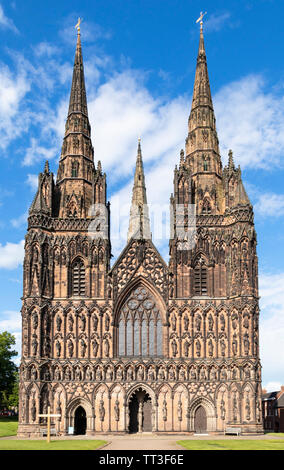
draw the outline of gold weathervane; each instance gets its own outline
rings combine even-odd
[[[75,27],[75,29],[77,29],[79,35],[80,31],[80,25],[82,20],[80,19],[82,18],[78,18],[78,21]]]
[[[200,16],[197,20],[196,23],[200,22],[200,27],[202,30],[203,22],[203,18],[207,13],[208,12],[202,13],[204,12],[200,12]]]

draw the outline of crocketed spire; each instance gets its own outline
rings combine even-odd
[[[221,162],[218,139],[216,129],[216,122],[211,94],[204,41],[203,29],[201,25],[195,77],[191,110],[188,122],[188,136],[186,140],[186,158],[192,169],[192,173],[198,173],[204,171],[210,171],[215,173],[220,176],[221,174]]]
[[[68,114],[75,112],[80,112],[86,115],[88,115],[86,94],[84,72],[83,61],[81,43],[80,32],[78,32],[76,49],[75,56],[72,82],[70,98],[69,105],[69,110]]]
[[[138,141],[138,146],[136,162],[136,166],[132,196],[132,202],[130,212],[130,216],[128,234],[128,242],[132,237],[140,239],[147,239],[151,238],[150,225],[148,210],[146,191],[144,172],[140,138]]]

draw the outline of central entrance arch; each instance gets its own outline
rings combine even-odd
[[[86,434],[87,421],[85,409],[81,406],[80,406],[76,409],[74,417],[74,434],[77,435],[82,435]]]
[[[129,433],[148,432],[152,432],[152,401],[150,395],[146,391],[140,388],[134,392],[130,398],[129,403]]]

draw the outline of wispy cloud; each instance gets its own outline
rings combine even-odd
[[[0,244],[0,268],[7,269],[11,270],[16,268],[23,263],[24,255],[24,240],[22,240],[18,243],[12,243],[8,242],[4,245]]]
[[[280,217],[284,215],[284,194],[277,194],[270,192],[268,193],[260,194],[259,198],[254,206],[254,210],[261,216]]]
[[[260,75],[249,75],[237,81],[230,83],[219,90],[214,97],[214,104],[216,115],[217,127],[220,143],[220,148],[222,155],[227,155],[229,148],[233,149],[235,162],[243,168],[262,168],[283,167],[284,162],[283,158],[284,142],[284,97],[266,91],[265,82],[264,78]]]
[[[18,356],[14,357],[13,360],[18,366],[20,362],[21,352],[21,314],[19,311],[9,310],[4,311],[0,312],[0,332],[8,331],[10,333],[15,336],[16,344],[12,347],[18,352]]]
[[[208,18],[204,17],[204,30],[209,33],[210,32],[216,31],[216,32],[220,30],[224,27],[225,24],[228,24],[228,22],[231,18],[231,13],[227,11],[220,14],[216,14],[216,13],[209,15],[209,17]]]
[[[0,28],[8,29],[12,31],[17,34],[19,34],[19,31],[15,25],[12,19],[7,17],[4,12],[2,5],[0,3]]]
[[[267,381],[275,381],[275,377],[279,377],[284,385],[284,273],[275,274],[265,273],[260,273],[259,279],[260,301],[260,306],[261,310],[260,317],[260,356]]]

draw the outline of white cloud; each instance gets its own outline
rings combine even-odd
[[[22,226],[27,224],[28,212],[29,211],[26,211],[18,217],[16,218],[11,219],[11,223],[14,228],[17,228],[22,227]]]
[[[11,349],[18,351],[18,356],[13,357],[13,361],[19,366],[21,355],[21,327],[22,323],[21,314],[19,311],[13,311],[7,310],[0,313],[0,332],[8,331],[10,333],[15,336],[16,343]]]
[[[11,30],[12,31],[15,33],[19,33],[19,32],[14,23],[12,19],[8,18],[5,14],[2,6],[0,4],[0,27]]]
[[[5,269],[13,269],[17,268],[20,264],[22,264],[24,257],[24,240],[22,240],[18,243],[12,243],[8,242],[4,245],[0,245],[0,268]]]
[[[229,12],[223,12],[225,13],[217,14],[211,14],[208,18],[204,17],[204,29],[207,33],[212,32],[219,31],[224,25],[231,17],[231,13]]]
[[[43,41],[35,46],[34,48],[34,52],[37,57],[41,57],[45,56],[50,57],[59,53],[59,48],[50,43]]]
[[[113,77],[99,87],[96,96],[89,104],[90,121],[94,123],[95,131],[95,138],[94,142],[96,158],[101,160],[105,170],[112,169],[112,176],[131,175],[134,166],[136,154],[138,137],[142,136],[144,160],[147,163],[157,161],[170,149],[174,152],[176,148],[184,141],[186,128],[187,102],[184,98],[180,97],[167,102],[153,98],[135,71],[126,71]]]
[[[34,192],[35,191],[36,191],[38,187],[38,175],[36,174],[29,174],[28,173],[26,182]]]
[[[10,142],[20,136],[29,126],[29,113],[23,110],[21,106],[23,103],[24,98],[30,89],[30,83],[26,75],[25,71],[21,70],[14,74],[12,74],[8,67],[4,65],[0,65],[0,81],[1,85],[0,90],[0,148],[5,149]]]
[[[82,19],[81,32],[82,41],[84,41],[84,43],[97,41],[98,39],[102,39],[107,40],[111,38],[112,34],[110,30],[107,30],[100,25],[93,22]],[[77,23],[79,14],[72,13],[67,16],[64,22],[64,27],[61,27],[59,34],[62,39],[66,42],[75,46],[76,42],[76,35],[75,26]]]
[[[221,154],[226,156],[226,161],[229,148],[233,150],[235,162],[243,168],[271,168],[271,166],[283,166],[284,134],[284,97],[275,95],[271,92],[266,92],[264,79],[259,75],[250,75],[240,80],[230,83],[219,90],[213,99],[216,115],[217,126],[220,143]]]
[[[56,156],[58,152],[58,148],[56,146],[48,148],[41,145],[40,144],[39,139],[33,138],[31,138],[31,143],[30,147],[26,149],[25,156],[24,155],[23,165],[25,166],[29,166],[35,163],[36,162],[43,160],[48,160],[52,159]]]
[[[280,382],[276,382],[273,381],[263,384],[263,389],[264,389],[268,392],[272,392],[279,391],[281,390],[281,386],[284,384]]]
[[[284,272],[277,274],[260,274],[259,279],[260,301],[260,354],[263,370],[263,380],[265,384],[272,382],[282,382],[284,385]]]
[[[262,216],[269,216],[278,217],[284,215],[284,194],[277,194],[270,192],[272,193],[268,193],[260,194],[258,199],[254,207],[255,212]]]

